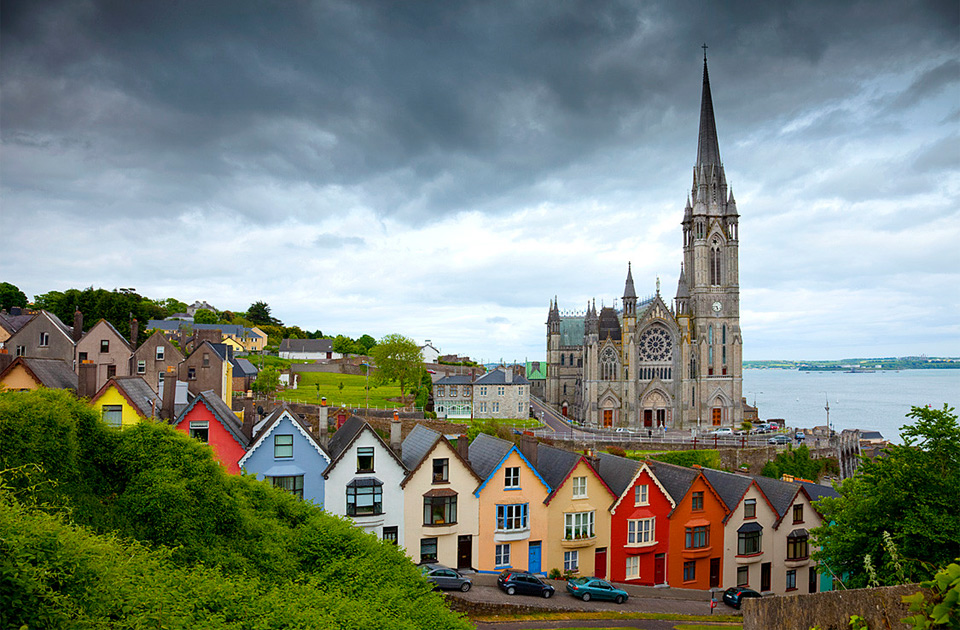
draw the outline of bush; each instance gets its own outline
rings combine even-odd
[[[606,448],[606,452],[619,457],[627,457],[626,451],[621,447],[616,445],[612,445]]]

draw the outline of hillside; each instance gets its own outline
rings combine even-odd
[[[37,392],[0,392],[0,608],[0,627],[57,626],[271,628],[301,627],[376,628],[467,628],[468,624],[449,611],[400,550],[352,527],[348,522],[247,477],[228,476],[212,459],[209,448],[164,425],[147,423],[121,431],[106,427],[89,408],[62,391],[45,390]]]

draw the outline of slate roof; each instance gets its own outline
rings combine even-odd
[[[598,459],[597,472],[610,489],[618,496],[622,496],[625,491],[642,465],[641,462],[603,452],[597,453]]]
[[[230,335],[242,338],[248,336],[249,331],[252,335],[252,330],[240,325],[222,323],[218,324],[202,324],[179,320],[165,319],[167,320],[156,320],[152,319],[147,321],[147,330],[154,329],[169,331],[175,331],[181,328],[196,330],[219,330],[225,335]]]
[[[78,387],[78,376],[65,361],[57,359],[18,357],[0,373],[0,379],[10,372],[18,365],[22,365],[44,387],[56,389],[68,389],[76,391]]]
[[[259,370],[248,360],[244,358],[235,358],[231,360],[234,368],[234,376],[255,377],[257,376]]]
[[[243,434],[239,420],[230,408],[213,390],[207,390],[199,394],[184,410],[172,425],[177,426],[191,411],[197,404],[202,403],[209,409],[214,416],[246,451],[249,445],[249,439]]]
[[[16,332],[32,319],[35,317],[35,313],[15,315],[10,314],[3,310],[0,314],[0,326],[7,330],[11,335]]]
[[[777,514],[781,518],[785,515],[792,505],[798,489],[797,485],[767,477],[759,476],[755,478],[758,485],[772,505]]]
[[[811,501],[815,501],[827,497],[835,498],[840,496],[840,494],[834,487],[802,481],[797,481],[798,484],[805,489]]]
[[[882,440],[883,438],[882,434],[878,431],[861,431],[860,435],[860,439],[871,440]]]
[[[123,377],[114,377],[111,379],[122,392],[125,396],[143,417],[148,418],[154,417],[161,404],[161,400],[159,397],[142,377],[136,376],[125,376]]]
[[[323,474],[326,479],[331,470],[337,465],[344,454],[364,429],[368,429],[383,448],[397,463],[405,473],[406,468],[403,462],[397,455],[383,440],[371,426],[361,417],[352,414],[334,434],[328,444],[327,448],[332,460]]]
[[[256,449],[260,447],[276,425],[281,421],[285,412],[303,436],[325,460],[328,465],[331,459],[327,452],[311,433],[309,425],[303,421],[297,413],[284,403],[273,410],[261,421],[257,425],[257,430],[253,433],[254,437],[249,448],[238,463],[241,467]]]
[[[688,468],[655,460],[649,460],[648,464],[665,490],[669,493],[675,503],[679,503],[685,495],[700,472],[698,469]]]
[[[469,446],[468,452],[470,464],[481,479],[487,479],[496,467],[513,447],[513,443],[481,432]]]
[[[470,376],[466,375],[453,375],[449,376],[445,376],[435,382],[434,385],[472,385],[473,382]]]
[[[512,382],[507,383],[505,371],[501,369],[496,369],[480,377],[473,384],[492,385],[526,385],[530,383],[525,377],[515,374],[513,375]]]
[[[409,471],[415,468],[441,437],[440,433],[419,424],[415,427],[402,442],[401,454],[401,458],[404,465]]]
[[[718,494],[726,506],[728,511],[732,512],[740,502],[749,487],[753,482],[753,478],[749,476],[715,470],[713,469],[703,468],[702,471],[707,480]]]
[[[333,352],[331,339],[282,339],[278,352]]]
[[[554,489],[559,487],[574,468],[583,456],[579,453],[539,443],[537,447],[537,459],[535,467],[549,486]]]

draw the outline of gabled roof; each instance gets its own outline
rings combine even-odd
[[[48,388],[78,390],[78,376],[67,363],[59,359],[18,357],[0,373],[0,380],[8,374],[17,366],[22,366],[38,384]]]
[[[617,496],[621,496],[631,484],[642,466],[641,462],[603,452],[598,452],[598,459],[597,472],[608,486]]]
[[[406,472],[406,467],[393,451],[363,418],[353,415],[345,421],[343,425],[336,431],[328,444],[328,450],[332,460],[323,474],[325,480],[331,471],[339,462],[350,447],[364,430],[368,431],[380,443],[383,448],[397,463],[401,469]]]
[[[806,493],[811,502],[817,501],[824,498],[836,498],[840,496],[840,494],[834,487],[803,481],[797,481],[796,483],[800,485]]]
[[[634,473],[625,484],[622,483],[623,475],[629,467],[621,464],[620,471],[615,470],[611,473],[617,477],[617,481],[618,485],[624,485],[620,493],[610,509],[613,513],[621,502],[628,496],[626,492],[645,471],[659,490],[665,497],[671,505],[671,511],[676,508],[676,502],[670,494],[661,483],[650,467],[648,462],[634,462],[639,464]],[[611,464],[608,458],[614,458],[618,460],[622,460],[627,459],[608,454],[602,454],[607,456],[608,460],[607,465]]]
[[[239,461],[238,466],[242,467],[247,460],[268,438],[284,417],[288,418],[293,425],[323,459],[328,466],[331,460],[329,455],[319,442],[315,439],[309,429],[300,418],[298,414],[292,410],[284,403],[269,414],[264,425],[247,451]]]
[[[615,499],[617,495],[610,489],[586,457],[579,453],[539,443],[537,447],[537,464],[536,468],[550,487],[551,491],[543,502],[548,505],[552,499],[570,476],[581,461],[585,463],[589,469],[593,471],[595,476],[613,497]]]
[[[120,333],[110,322],[105,319],[101,318],[81,337],[81,341],[85,340],[88,336],[92,334],[96,328],[102,324],[106,326],[116,337],[118,337],[131,353],[133,352],[133,347],[123,334]]]
[[[778,521],[784,517],[793,503],[798,490],[797,486],[790,483],[767,477],[757,476],[755,481],[767,498],[778,517]]]
[[[249,439],[243,434],[239,420],[230,408],[213,390],[207,390],[199,394],[184,410],[173,423],[173,427],[179,425],[191,412],[197,405],[202,403],[242,447],[246,449],[249,444]]]
[[[401,487],[405,486],[407,482],[419,469],[439,444],[444,443],[453,451],[454,455],[475,478],[478,483],[483,481],[472,468],[469,462],[463,459],[458,449],[453,446],[445,436],[422,425],[417,425],[404,441],[401,449],[403,462],[409,472],[401,483]]]
[[[34,313],[14,315],[6,312],[7,311],[0,311],[0,327],[3,327],[11,335],[15,333],[36,316]]]
[[[187,361],[201,350],[205,346],[209,346],[210,348],[222,362],[227,360],[228,352],[226,344],[216,343],[212,343],[209,341],[205,340],[200,344],[184,359]]]
[[[551,490],[550,486],[538,471],[512,442],[481,433],[471,443],[468,451],[470,462],[474,470],[482,481],[480,486],[473,493],[478,496],[481,491],[494,473],[500,468],[511,452],[515,452],[541,482],[549,495]]]
[[[278,352],[332,352],[333,350],[331,339],[282,339]]]
[[[699,470],[676,465],[650,459],[647,463],[657,478],[673,500],[675,504],[679,503],[685,495],[696,478],[699,474]]]
[[[234,367],[234,376],[246,376],[255,377],[258,373],[258,369],[248,360],[244,358],[235,358],[230,361]]]
[[[726,506],[728,512],[732,512],[738,505],[748,489],[754,482],[753,478],[749,476],[730,473],[712,469],[704,468],[700,470]]]
[[[403,441],[401,451],[401,458],[405,467],[411,471],[433,447],[437,441],[441,437],[440,433],[424,426],[418,424],[414,428]]]
[[[530,383],[525,377],[517,375],[513,375],[512,382],[507,382],[504,370],[498,368],[479,377],[474,383],[480,385],[526,385]]]
[[[143,378],[138,376],[124,376],[120,377],[111,377],[90,400],[92,404],[104,395],[111,386],[115,387],[120,394],[137,412],[141,417],[146,418],[154,417],[161,404],[161,400]]]

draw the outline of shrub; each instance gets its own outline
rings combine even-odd
[[[616,445],[612,445],[606,448],[606,452],[619,457],[627,457],[626,451],[621,447]]]

